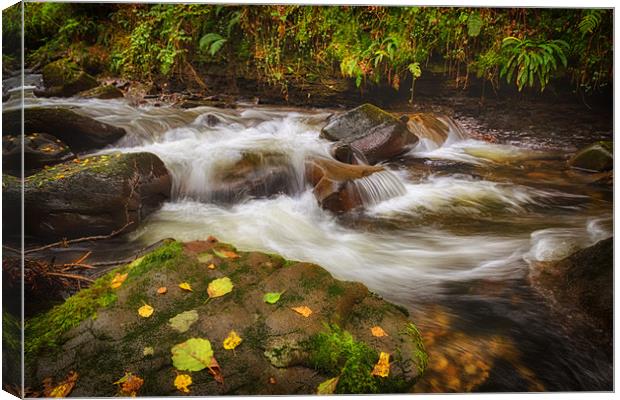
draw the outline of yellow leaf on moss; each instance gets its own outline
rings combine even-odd
[[[231,292],[234,286],[231,280],[227,276],[222,278],[216,279],[210,282],[207,289],[208,294],[209,298],[213,298],[220,297],[226,294]]]
[[[371,375],[375,376],[386,377],[389,375],[390,366],[389,361],[389,357],[390,357],[389,353],[381,352],[379,357],[379,361],[377,363],[374,367]]]
[[[224,349],[230,350],[234,350],[241,342],[242,340],[237,334],[234,330],[232,331],[231,331],[226,339],[224,339],[223,344]]]
[[[179,390],[185,393],[189,393],[190,391],[188,387],[188,386],[192,384],[192,377],[186,374],[180,374],[175,378],[174,382],[174,386]]]
[[[308,318],[313,312],[309,307],[305,306],[301,306],[297,307],[293,307],[292,310],[305,317]]]
[[[113,289],[119,288],[124,282],[127,278],[128,277],[128,273],[123,274],[117,273],[116,273],[109,286]]]
[[[179,288],[186,291],[193,291],[189,283],[187,282],[183,282],[179,284]]]
[[[154,308],[149,305],[146,304],[144,305],[138,309],[138,313],[141,317],[146,318],[150,317],[153,313],[154,312]]]
[[[233,251],[221,250],[215,250],[214,248],[213,253],[220,258],[239,258],[239,255]]]
[[[339,377],[335,377],[327,380],[321,383],[317,388],[317,395],[321,395],[334,394],[335,391],[339,380]]]
[[[212,263],[210,264],[209,264],[207,268],[212,270],[216,268],[216,266]]]
[[[371,328],[371,332],[373,336],[378,337],[390,336],[379,326],[375,326]]]

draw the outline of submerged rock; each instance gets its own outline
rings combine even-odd
[[[80,69],[78,65],[66,59],[60,59],[45,66],[42,71],[43,79],[46,89],[42,91],[35,91],[35,95],[47,97],[68,97],[83,91],[97,87],[98,83],[96,79],[87,73]]]
[[[371,175],[380,171],[384,171],[384,167],[345,164],[337,161],[321,158],[315,158],[306,161],[306,180],[314,187],[313,192],[319,203],[322,207],[336,213],[343,213],[359,207],[363,205],[363,199],[354,181]]]
[[[24,136],[23,151],[23,163],[25,171],[29,171],[42,168],[46,165],[52,165],[60,163],[75,157],[68,146],[54,136],[43,133],[31,133]],[[2,160],[4,171],[13,173],[21,171],[22,163],[22,151],[21,140],[20,136],[6,135],[2,138],[3,147]]]
[[[579,251],[559,261],[533,263],[530,269],[530,279],[534,287],[540,291],[551,303],[554,307],[561,308],[565,314],[573,314],[570,323],[583,319],[591,323],[599,330],[593,339],[611,342],[613,327],[613,236]]]
[[[38,237],[59,238],[71,238],[95,235],[109,234],[125,226],[128,222],[133,221],[125,230],[132,230],[151,213],[159,208],[162,202],[169,198],[171,186],[171,179],[165,166],[158,157],[150,153],[129,153],[88,157],[71,161],[48,168],[26,178],[24,182],[25,226],[25,234]],[[15,191],[14,187],[3,185],[3,196]]]
[[[112,84],[107,84],[109,85],[104,85],[85,91],[79,93],[79,96],[86,98],[106,99],[110,99],[123,98],[124,96],[122,91]]]
[[[580,150],[568,161],[569,166],[574,168],[598,172],[613,170],[613,142],[609,141],[599,141]]]
[[[68,145],[74,153],[101,148],[115,142],[126,134],[125,130],[96,120],[92,118],[78,114],[71,109],[59,107],[30,107],[24,109],[24,133],[31,133],[44,132],[58,138]],[[21,130],[22,117],[20,108],[15,110],[4,111],[2,115],[3,135],[17,135]]]
[[[365,104],[343,114],[332,116],[327,125],[321,130],[321,137],[338,142],[335,148],[335,158],[347,163],[359,162],[372,165],[389,159],[405,152],[419,140],[408,130],[406,124],[392,115],[371,104]]]
[[[236,252],[237,257],[222,258],[223,252],[236,251],[231,246],[212,241],[183,243],[173,241],[128,265],[109,273],[59,306],[26,322],[25,341],[27,386],[38,389],[45,378],[52,377],[56,381],[73,369],[80,375],[72,395],[81,397],[114,396],[117,392],[116,381],[129,371],[145,380],[138,396],[158,396],[181,395],[173,383],[178,373],[191,374],[190,394],[195,396],[220,395],[314,394],[322,381],[339,376],[335,393],[377,393],[408,392],[425,369],[427,360],[420,334],[404,310],[377,297],[361,284],[336,280],[325,269],[313,264],[285,260],[279,256],[255,252]],[[191,371],[179,371],[172,365],[171,348],[192,338],[209,340],[219,375],[217,381],[208,368]],[[208,287],[215,279],[228,278],[232,283],[232,291],[220,297],[209,298]],[[372,376],[372,372],[381,352],[389,353],[389,374],[385,377]],[[169,321],[183,313],[194,316],[187,331],[175,329]],[[223,342],[233,330],[242,340],[234,350],[225,349]],[[281,292],[281,298],[273,305],[262,300],[266,292]],[[128,275],[119,288],[113,290],[110,285],[116,273]],[[146,303],[155,310],[149,318],[139,317],[138,311]],[[373,336],[371,328],[379,325],[388,335],[379,337]],[[312,312],[306,317],[293,309],[303,305]],[[184,291],[177,286],[181,282],[190,282],[193,291]],[[168,287],[167,294],[158,294],[158,287]],[[75,308],[85,311],[77,315]]]

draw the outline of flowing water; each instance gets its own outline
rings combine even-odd
[[[243,250],[275,251],[288,258],[319,263],[339,279],[359,281],[384,298],[406,307],[423,333],[430,356],[429,372],[416,390],[435,391],[611,390],[612,377],[611,355],[584,340],[564,329],[566,316],[553,314],[530,286],[527,279],[529,262],[556,260],[612,235],[612,195],[609,189],[584,184],[579,175],[565,170],[565,158],[573,146],[549,146],[544,139],[530,138],[527,143],[495,144],[469,138],[467,130],[452,122],[445,142],[425,137],[408,154],[386,165],[389,171],[356,181],[366,209],[338,217],[320,208],[304,179],[304,161],[309,157],[329,157],[330,142],[319,138],[319,131],[332,111],[251,106],[229,111],[204,107],[188,110],[148,105],[135,107],[122,100],[46,99],[26,98],[26,104],[69,105],[84,114],[127,129],[127,137],[104,151],[153,152],[163,160],[173,177],[173,198],[126,239],[142,246],[170,236],[182,240],[206,239],[210,234]],[[291,172],[289,194],[258,198],[247,195],[230,204],[213,201],[218,172],[227,170],[251,153],[278,154]]]

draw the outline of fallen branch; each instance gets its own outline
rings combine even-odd
[[[130,221],[119,229],[107,235],[103,235],[87,237],[69,240],[65,240],[53,243],[47,245],[32,249],[25,250],[23,254],[28,254],[40,251],[49,249],[54,247],[61,246],[65,247],[71,244],[79,243],[89,241],[109,239],[116,236],[121,233],[129,226],[134,223],[134,221]]]
[[[78,275],[73,274],[69,274],[57,272],[48,272],[45,274],[49,275],[63,277],[65,278],[78,280],[85,281],[90,283],[94,282],[94,280],[89,278]]]

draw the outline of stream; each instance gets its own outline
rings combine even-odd
[[[273,251],[287,258],[318,263],[338,279],[362,282],[373,292],[408,309],[424,337],[430,359],[428,373],[414,390],[426,392],[477,391],[531,391],[612,390],[612,354],[587,342],[588,332],[576,335],[565,329],[566,317],[553,313],[528,283],[528,266],[533,262],[557,260],[613,234],[612,189],[586,184],[565,168],[565,159],[579,144],[554,134],[522,137],[519,131],[488,131],[473,118],[458,118],[444,144],[424,137],[410,152],[384,165],[391,173],[385,178],[363,183],[365,210],[337,216],[320,208],[304,178],[304,160],[311,156],[328,156],[331,143],[318,137],[330,114],[337,111],[242,105],[233,110],[202,107],[188,110],[154,105],[131,106],[125,100],[41,99],[26,95],[26,106],[39,105],[75,106],[78,112],[126,129],[128,134],[115,145],[99,152],[153,152],[163,160],[173,177],[173,199],[123,240],[137,249],[169,236],[182,241],[206,239],[210,234],[243,250]],[[243,199],[230,206],[213,197],[213,172],[233,166],[246,152],[283,153],[293,169],[290,185],[296,189],[293,195]],[[478,140],[469,134],[474,130],[496,137],[497,143]]]

